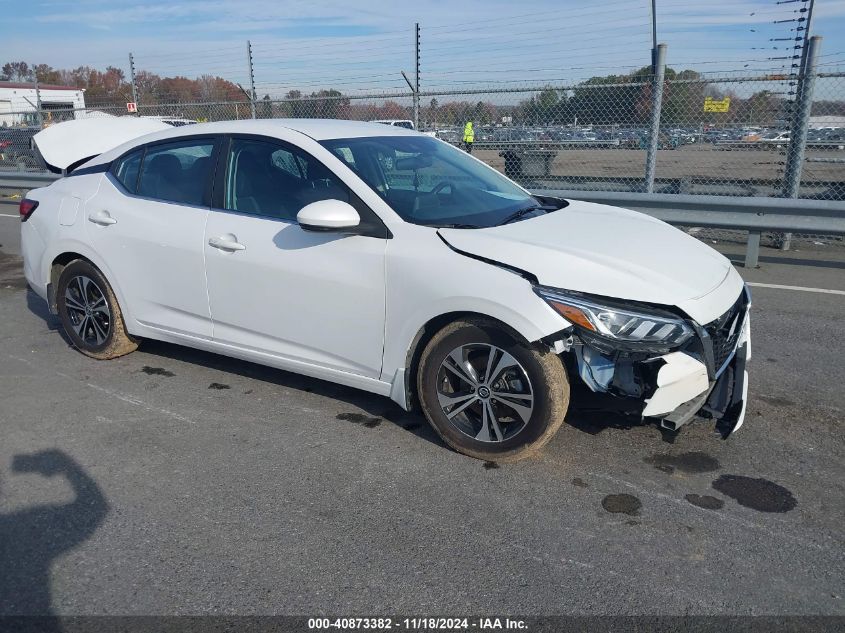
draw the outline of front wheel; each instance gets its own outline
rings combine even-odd
[[[529,456],[549,441],[562,423],[569,403],[569,385],[565,369],[557,356],[519,341],[502,327],[482,319],[466,319],[447,325],[432,338],[422,353],[417,379],[417,388],[423,411],[438,434],[451,448],[476,458],[493,461],[515,461]]]

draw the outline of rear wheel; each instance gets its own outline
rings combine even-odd
[[[486,320],[467,319],[450,324],[434,336],[422,353],[417,379],[417,389],[424,413],[441,438],[455,450],[480,459],[495,461],[514,461],[530,455],[548,442],[563,422],[569,399],[569,386],[565,370],[558,356],[519,341],[502,327]]]
[[[100,271],[87,261],[77,260],[67,265],[60,275],[56,290],[57,306],[60,318],[66,333],[76,347],[83,353],[94,358],[102,360],[116,358],[137,349],[137,342],[127,333],[119,306],[110,286]]]

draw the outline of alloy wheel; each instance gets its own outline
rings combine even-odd
[[[505,350],[491,344],[466,344],[452,350],[441,363],[437,378],[437,395],[443,412],[449,421],[462,433],[479,441],[488,442],[501,442],[511,439],[523,430],[530,420],[534,407],[534,394],[527,372],[517,359]]]
[[[111,313],[105,294],[96,282],[86,275],[80,275],[71,279],[66,287],[64,295],[64,303],[68,319],[76,335],[87,345],[96,347],[104,344],[108,338],[112,323]]]

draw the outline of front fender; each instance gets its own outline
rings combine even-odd
[[[394,384],[395,400],[403,404],[404,374],[410,353],[424,327],[434,319],[456,313],[469,313],[481,315],[500,321],[514,330],[527,341],[534,342],[567,328],[570,324],[535,293],[530,282],[519,274],[488,262],[480,261],[452,251],[436,236],[430,239],[407,240],[402,248],[393,251],[389,246],[387,268],[387,306],[384,353],[381,380]]]

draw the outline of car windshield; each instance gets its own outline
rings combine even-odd
[[[387,136],[329,140],[321,143],[353,170],[407,222],[431,226],[456,226],[470,228],[495,226],[511,219],[529,216],[528,209],[542,207],[541,203],[494,170],[472,158],[464,152],[448,144],[427,136]]]

